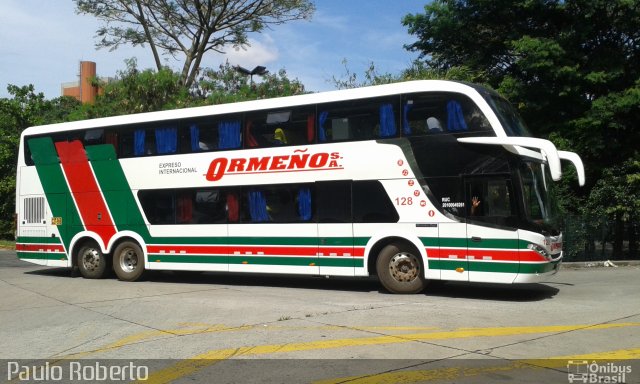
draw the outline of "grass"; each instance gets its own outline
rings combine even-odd
[[[15,241],[9,240],[0,240],[0,249],[15,249]]]

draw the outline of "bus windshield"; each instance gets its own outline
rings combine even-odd
[[[557,228],[557,208],[554,185],[549,171],[545,164],[525,161],[521,163],[519,172],[523,195],[524,219],[528,222],[540,226]]]
[[[485,99],[496,114],[507,135],[510,136],[517,136],[532,137],[525,123],[513,106],[508,101],[503,98],[493,94],[485,94]]]

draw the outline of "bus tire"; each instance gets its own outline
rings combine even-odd
[[[77,265],[81,275],[85,278],[90,279],[100,279],[106,277],[108,270],[108,259],[103,253],[98,245],[95,241],[85,241],[80,247],[77,256]]]
[[[404,294],[418,293],[424,290],[426,282],[419,254],[418,256],[413,248],[399,243],[391,243],[383,248],[378,255],[376,262],[376,268],[379,280],[383,286],[391,293]]]
[[[141,277],[144,271],[144,255],[142,250],[138,244],[132,241],[125,241],[116,246],[113,256],[113,264],[114,270],[119,280],[126,281],[136,281]]]

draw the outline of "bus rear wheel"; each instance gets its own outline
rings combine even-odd
[[[376,263],[377,274],[382,285],[391,293],[404,294],[418,293],[424,290],[426,283],[422,266],[419,256],[412,248],[395,242],[384,247],[379,254]]]
[[[79,249],[77,256],[77,265],[81,275],[85,278],[90,279],[100,279],[106,276],[108,269],[108,262],[107,258],[103,253],[97,243],[93,241],[86,241]]]
[[[144,255],[141,248],[137,243],[130,241],[125,241],[118,245],[115,249],[113,256],[113,267],[118,279],[125,281],[136,281],[141,277],[144,271]]]

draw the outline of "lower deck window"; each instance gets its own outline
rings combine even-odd
[[[328,182],[241,187],[209,188],[195,188],[172,190],[143,190],[138,192],[139,201],[150,225],[248,223],[350,223],[398,222],[399,216],[380,181],[333,181]]]

